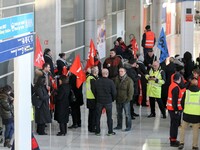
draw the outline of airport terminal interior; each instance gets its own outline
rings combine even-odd
[[[67,63],[72,64],[76,56],[80,54],[81,64],[85,67],[90,47],[91,38],[99,53],[99,57],[102,64],[106,58],[110,56],[110,50],[114,47],[113,43],[118,37],[122,37],[126,45],[130,44],[130,37],[134,35],[139,49],[137,53],[143,54],[143,49],[141,45],[142,36],[147,25],[151,25],[151,30],[155,33],[156,41],[158,40],[162,27],[165,32],[169,56],[174,57],[177,53],[182,57],[185,52],[189,51],[192,55],[193,62],[200,56],[200,15],[198,20],[194,17],[200,9],[200,1],[182,0],[0,0],[0,45],[7,41],[21,37],[27,34],[14,33],[9,37],[2,36],[3,24],[10,19],[17,18],[27,15],[33,15],[33,28],[28,35],[38,36],[42,49],[49,48],[53,53],[52,57],[54,62],[59,58],[59,53],[65,53]],[[125,125],[125,116],[123,113],[123,125],[122,130],[114,130],[116,135],[107,136],[108,129],[106,113],[102,113],[101,120],[101,132],[100,137],[88,131],[88,110],[86,104],[86,88],[84,82],[83,89],[84,104],[81,107],[81,127],[71,129],[67,129],[67,133],[64,137],[56,135],[59,130],[59,124],[52,117],[52,124],[47,124],[45,130],[48,135],[38,135],[36,131],[36,125],[34,121],[26,126],[26,119],[21,118],[17,121],[17,117],[27,113],[24,113],[31,101],[23,106],[16,105],[17,102],[14,103],[15,113],[15,121],[19,125],[15,126],[13,138],[22,137],[26,140],[27,133],[23,132],[23,127],[27,131],[31,128],[41,150],[138,150],[175,150],[179,148],[170,146],[169,136],[170,122],[170,117],[166,109],[167,118],[163,119],[158,106],[156,102],[156,117],[150,118],[146,117],[150,114],[150,107],[139,106],[134,103],[135,113],[140,114],[132,122],[132,126],[130,131],[124,133]],[[34,52],[21,56],[9,58],[6,60],[0,58],[0,87],[9,85],[20,93],[23,91],[25,96],[29,91],[22,86],[18,89],[16,84],[26,84],[25,78],[19,78],[16,74],[21,72],[25,76],[30,75],[30,81],[33,83],[36,67],[34,67]],[[188,150],[192,149],[192,141],[193,135],[191,127],[187,127],[186,133],[184,150]],[[19,69],[17,65],[19,63],[16,59],[27,55],[31,55],[24,60],[30,59],[30,72],[25,68]],[[117,117],[116,102],[113,102],[112,119],[113,117],[113,128],[117,126]],[[29,150],[19,145],[23,143],[23,138],[17,141],[17,150]],[[155,55],[160,58],[160,51],[157,47],[157,41],[153,49]],[[4,147],[4,143],[0,143],[0,150],[6,150],[10,148]],[[69,118],[68,127],[72,125],[72,117],[70,114]],[[6,57],[6,55],[1,56],[3,50],[0,47],[0,57]],[[0,126],[4,127],[0,120]],[[200,137],[198,143],[200,148]],[[24,63],[29,63],[29,61],[24,61]],[[16,98],[20,99],[20,94]],[[4,137],[0,134],[0,139]],[[18,114],[16,110],[20,110]]]

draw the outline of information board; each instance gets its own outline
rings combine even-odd
[[[34,31],[34,17],[33,13],[29,13],[25,14],[14,16],[7,18],[0,19],[0,40],[1,40],[14,37],[19,35],[22,34],[29,33]]]
[[[35,40],[34,34],[30,33],[32,34],[30,34],[16,38],[6,41],[0,43],[0,62],[3,62],[11,59],[25,54],[33,51],[34,49],[34,38]]]

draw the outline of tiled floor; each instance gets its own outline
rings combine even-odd
[[[158,110],[156,118],[147,118],[147,114],[148,114],[150,110],[147,106],[142,108],[135,106],[136,112],[140,113],[140,117],[132,121],[132,130],[128,132],[116,131],[116,135],[112,136],[107,136],[106,133],[107,133],[106,116],[105,114],[102,115],[101,124],[101,136],[95,136],[94,134],[87,131],[87,119],[88,111],[85,105],[81,107],[82,115],[82,127],[75,129],[68,129],[68,132],[66,136],[58,137],[56,135],[58,131],[58,124],[53,120],[52,126],[48,125],[47,130],[48,136],[43,136],[35,135],[39,143],[41,150],[112,150],[110,149],[117,150],[175,150],[178,148],[173,148],[169,146],[169,117],[166,119],[162,119]],[[176,35],[174,36],[170,36],[167,40],[170,53],[173,56],[179,52],[180,43],[179,41],[180,35]],[[194,46],[195,54],[194,59],[199,53],[198,49],[200,45],[199,38],[200,40],[200,28],[197,28],[195,32],[195,42]],[[189,127],[186,133],[185,146],[185,150],[191,150],[192,133]],[[114,128],[116,125],[116,114],[115,103],[113,103],[113,114]],[[0,150],[5,150],[8,148],[3,148],[2,144],[0,144]],[[68,125],[71,125],[71,119],[70,121]],[[199,147],[200,145],[200,138],[199,140]]]

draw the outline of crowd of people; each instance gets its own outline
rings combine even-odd
[[[145,107],[150,105],[151,113],[146,117],[151,118],[156,117],[155,102],[157,102],[163,117],[161,118],[166,119],[166,108],[169,112],[170,118],[170,146],[184,148],[184,132],[189,123],[193,125],[193,149],[198,149],[198,133],[200,121],[200,104],[199,100],[200,94],[200,54],[194,63],[191,52],[186,52],[182,59],[179,54],[172,57],[161,63],[157,59],[153,50],[156,40],[155,36],[148,25],[142,39],[143,55],[136,53],[132,49],[131,41],[128,47],[120,36],[114,43],[114,47],[110,51],[110,55],[103,63],[98,59],[98,55],[94,56],[95,65],[87,69],[86,74],[86,105],[89,110],[88,119],[88,131],[93,133],[98,136],[101,135],[100,122],[102,111],[105,110],[107,116],[108,136],[115,135],[115,130],[122,130],[123,122],[123,109],[125,114],[125,124],[126,128],[122,131],[129,132],[132,126],[132,120],[139,116],[134,109],[134,104]],[[35,107],[35,122],[37,126],[36,132],[40,135],[48,135],[45,131],[46,124],[51,123],[54,118],[59,124],[60,131],[57,134],[57,136],[65,136],[67,133],[67,129],[71,129],[81,127],[81,107],[84,102],[83,97],[82,84],[78,89],[76,86],[76,76],[68,71],[70,67],[66,61],[66,53],[59,54],[59,58],[56,62],[57,69],[55,69],[51,49],[44,49],[44,58],[45,62],[42,69],[37,69],[36,71],[34,87],[32,85],[32,93],[36,94],[41,103]],[[13,99],[12,89],[9,85],[0,90],[0,112],[5,128],[5,138],[4,147],[11,147],[10,141],[14,132]],[[116,102],[117,120],[117,124],[113,129],[112,109],[114,100]],[[180,135],[180,143],[177,139],[179,125],[182,126]],[[67,128],[70,113],[71,114],[73,124]],[[183,113],[183,121],[181,122],[182,111]]]

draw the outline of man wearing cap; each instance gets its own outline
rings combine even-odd
[[[142,44],[141,46],[143,47],[143,51],[144,55],[145,56],[149,50],[153,51],[153,48],[155,44],[156,40],[154,32],[151,31],[150,25],[148,25],[144,28],[146,29],[144,35],[143,33]]]

